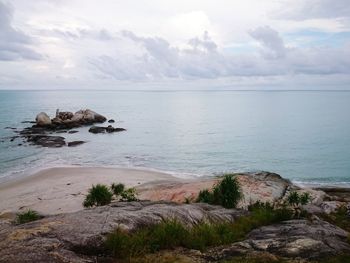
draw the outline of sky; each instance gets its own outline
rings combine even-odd
[[[210,0],[98,0],[0,0],[0,89],[202,89],[350,89],[350,0]]]

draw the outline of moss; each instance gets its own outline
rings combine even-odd
[[[17,213],[16,218],[16,223],[18,224],[22,224],[30,222],[35,221],[42,218],[42,216],[37,212],[29,209],[25,212],[19,213]]]

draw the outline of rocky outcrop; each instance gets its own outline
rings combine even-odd
[[[177,205],[179,204],[160,202],[132,202],[128,203],[115,203],[107,206],[84,210],[74,213],[57,215],[45,218],[34,222],[16,226],[0,225],[0,262],[90,262],[96,262],[96,257],[88,257],[92,254],[97,255],[103,251],[103,242],[107,233],[118,227],[121,227],[127,230],[132,230],[161,222],[162,220],[175,218],[184,224],[188,226],[204,221],[208,222],[233,221],[238,217],[247,213],[247,212],[203,204]]]
[[[89,109],[85,110],[80,110],[73,114],[72,112],[61,112],[56,109],[56,116],[52,119],[44,112],[39,113],[36,117],[36,124],[31,127],[27,127],[20,131],[13,131],[18,133],[21,135],[11,137],[12,142],[13,141],[20,136],[23,140],[33,144],[45,147],[61,147],[66,145],[65,137],[48,135],[54,133],[66,133],[70,134],[79,132],[71,129],[80,127],[84,125],[92,125],[96,123],[102,123],[108,120],[104,116]],[[106,127],[91,126],[90,133],[112,133],[126,130],[122,128],[115,128],[110,125]],[[76,146],[85,142],[80,141],[78,142],[72,142],[68,143],[68,146]]]
[[[284,198],[286,191],[293,186],[294,187],[290,181],[283,178],[278,174],[266,172],[259,172],[255,173],[235,174],[241,188],[243,196],[238,205],[239,208],[245,208],[250,204],[252,204],[258,201],[263,202],[275,202]],[[210,189],[219,181],[219,177],[210,178],[206,178],[199,180],[180,182],[161,182],[149,184],[145,184],[139,187],[138,190],[142,199],[155,200],[164,200],[178,202],[183,202],[187,199],[194,200],[196,199],[200,190],[206,189]]]
[[[213,249],[206,253],[206,258],[213,261],[217,261],[240,255],[253,254],[257,252],[266,252],[275,255],[288,258],[315,259],[319,259],[350,252],[350,246],[347,240],[348,232],[326,222],[321,220],[312,221],[304,220],[291,220],[276,224],[262,227],[251,231],[246,240],[224,247]]]
[[[233,222],[238,218],[249,213],[245,210],[225,209],[221,207],[204,204],[179,204],[168,202],[143,202],[116,203],[106,206],[93,208],[72,213],[51,216],[34,222],[16,226],[0,220],[0,262],[99,262],[98,255],[104,254],[105,250],[103,245],[106,235],[118,227],[128,231],[132,231],[161,222],[167,219],[176,219],[186,226],[190,227],[201,222],[213,222],[217,223],[227,221]],[[314,260],[344,253],[350,253],[350,246],[347,242],[348,233],[342,229],[316,218],[312,220],[291,220],[258,228],[250,232],[245,240],[228,245],[212,248],[203,253],[192,253],[199,262],[218,262],[242,255],[255,255],[263,253],[285,258]]]
[[[37,115],[35,121],[36,119],[36,124],[39,126],[46,126],[51,125],[51,120],[50,118],[46,113],[42,112]]]

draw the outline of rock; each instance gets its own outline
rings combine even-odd
[[[92,126],[89,130],[89,132],[96,134],[99,133],[103,133],[107,132],[109,133],[125,131],[127,129],[121,128],[115,128],[110,125],[108,127]]]
[[[228,259],[234,255],[240,254],[247,255],[257,252],[267,252],[276,255],[289,258],[299,258],[312,260],[350,252],[350,246],[347,242],[348,233],[340,228],[321,220],[311,222],[306,220],[291,220],[276,224],[262,227],[251,231],[246,240],[238,242],[223,248],[209,250],[206,254],[209,260],[217,260]]]
[[[72,130],[67,132],[70,134],[72,134],[80,132],[76,130]]]
[[[110,119],[109,121],[108,119],[108,123],[115,123],[115,120],[114,119]]]
[[[130,202],[128,203],[114,203],[108,206],[99,207],[66,214],[60,214],[22,225],[5,225],[0,231],[0,258],[2,262],[99,262],[94,255],[98,255],[104,251],[102,245],[107,234],[116,228],[120,227],[128,231],[155,224],[167,219],[176,219],[188,226],[204,221],[208,222],[213,221],[218,222],[233,221],[247,212],[231,209],[224,209],[220,207],[203,204],[178,205],[173,203],[155,202]]]
[[[40,113],[36,116],[36,124],[39,126],[44,126],[51,125],[51,120],[50,118],[46,113],[42,112]]]
[[[236,174],[236,177],[240,185],[243,195],[242,199],[238,204],[238,208],[247,208],[247,206],[258,201],[265,202],[275,202],[281,200],[284,196],[288,188],[292,186],[291,182],[274,173],[264,172],[259,172],[257,173],[244,173]],[[151,200],[165,200],[183,203],[188,198],[192,200],[196,199],[200,190],[206,189],[210,189],[221,179],[217,177],[212,178],[203,178],[200,180],[192,180],[177,182],[179,181],[171,182],[161,182],[154,184],[144,184],[138,188],[141,198]]]
[[[347,203],[336,201],[325,201],[320,204],[320,207],[324,213],[329,214],[334,212],[339,208],[347,205]]]
[[[65,138],[60,136],[56,136],[40,135],[32,135],[27,138],[28,142],[32,142],[33,144],[38,145],[45,147],[55,148],[64,146],[65,144],[66,146]]]
[[[106,117],[102,116],[102,115],[95,112],[91,110],[87,109],[85,110],[81,110],[75,113],[73,117],[72,116],[72,121],[75,121],[80,122],[85,124],[102,123],[106,121],[107,120]]]
[[[84,141],[71,141],[73,142],[68,142],[68,147],[71,147],[83,144],[86,142]]]
[[[89,132],[92,133],[96,134],[99,133],[104,133],[106,132],[106,128],[105,127],[93,126],[91,128],[90,126]]]

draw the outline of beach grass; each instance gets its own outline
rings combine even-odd
[[[273,209],[272,206],[262,206],[252,207],[250,214],[239,218],[233,222],[210,223],[204,222],[197,224],[191,227],[187,227],[176,220],[166,220],[158,224],[143,228],[133,232],[128,232],[120,228],[118,228],[107,236],[106,245],[107,250],[116,258],[124,258],[137,257],[149,253],[154,253],[161,250],[178,248],[179,247],[204,251],[210,247],[228,244],[244,239],[247,233],[258,227],[286,220],[291,219],[292,215],[291,211],[283,208]]]
[[[24,224],[30,222],[35,221],[42,218],[42,216],[37,212],[33,210],[30,209],[24,212],[18,213],[17,212],[16,219],[16,223],[19,224]]]

